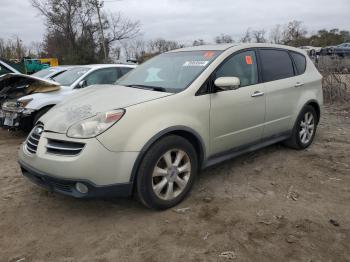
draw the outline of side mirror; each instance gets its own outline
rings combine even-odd
[[[233,90],[238,89],[240,85],[240,79],[237,77],[219,77],[221,78],[217,78],[214,83],[215,85],[215,86],[224,91]]]
[[[78,88],[83,88],[87,86],[87,81],[85,80],[83,80],[78,83]]]

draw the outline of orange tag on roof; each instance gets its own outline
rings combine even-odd
[[[215,53],[211,51],[207,51],[209,52],[205,52],[203,56],[205,56],[203,57],[209,59],[213,57]]]
[[[246,64],[251,65],[253,64],[252,57],[250,56],[245,56],[246,62]]]

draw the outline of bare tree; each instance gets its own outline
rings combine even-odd
[[[129,19],[122,17],[120,13],[109,13],[108,15],[107,22],[109,26],[107,29],[107,32],[106,41],[110,44],[116,41],[120,41],[122,40],[134,38],[140,34],[140,22],[138,21],[133,21]]]
[[[240,40],[240,42],[245,43],[250,43],[252,41],[251,30],[252,29],[248,28]]]
[[[270,30],[269,39],[271,43],[278,44],[282,44],[283,35],[282,34],[282,26],[279,24],[277,24]]]
[[[45,38],[45,48],[48,54],[52,54],[62,59],[64,63],[91,63],[105,61],[105,57],[109,55],[110,50],[115,42],[125,39],[129,39],[137,35],[140,31],[140,23],[124,18],[119,14],[105,13],[101,12],[99,18],[96,12],[96,1],[88,0],[31,0],[33,6],[44,16],[46,24],[47,30]],[[102,36],[100,28],[107,34]],[[97,21],[101,19],[101,24]]]
[[[286,44],[290,45],[297,46],[299,45],[303,38],[305,38],[307,31],[302,24],[302,23],[303,22],[294,20],[294,21],[289,22],[285,27],[282,34],[283,36],[283,43]]]
[[[122,44],[123,50],[125,54],[127,60],[134,60],[139,61],[142,56],[146,53],[146,43],[144,40],[140,39],[134,39],[136,40],[123,41]]]
[[[202,39],[196,39],[198,40],[194,40],[192,45],[194,46],[198,46],[205,45],[206,44],[204,40]]]
[[[176,41],[161,39],[163,38],[157,38],[159,39],[152,40],[148,43],[149,47],[149,51],[152,53],[161,53],[176,49],[183,47],[185,46],[181,44]]]
[[[230,35],[224,34],[219,35],[221,36],[216,36],[215,39],[215,43],[219,44],[228,43],[233,43],[234,41]]]
[[[13,39],[9,39],[6,41],[2,39],[0,39],[0,57],[7,60],[12,59],[17,59],[19,60],[28,55],[28,48],[24,45],[22,40],[17,36]]]
[[[266,31],[263,29],[261,30],[256,30],[252,31],[251,35],[252,35],[253,42],[259,43],[263,43],[267,42],[265,36]]]
[[[32,57],[39,58],[46,55],[43,49],[43,44],[40,42],[31,42],[29,46],[28,47],[28,56]]]

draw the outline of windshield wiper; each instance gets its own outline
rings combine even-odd
[[[167,90],[165,88],[156,86],[140,85],[125,85],[128,87],[133,87],[143,89],[150,89],[154,91],[167,92]]]

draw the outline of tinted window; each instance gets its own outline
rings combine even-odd
[[[234,55],[230,58],[220,67],[216,73],[216,78],[223,77],[238,77],[241,83],[240,87],[257,84],[258,82],[258,73],[255,52],[253,51],[245,51],[247,52],[242,52],[238,54]]]
[[[306,66],[306,60],[305,56],[294,52],[290,52],[291,55],[293,59],[296,66],[297,71],[298,75],[303,74],[305,72]]]
[[[12,71],[8,69],[4,66],[1,64],[0,65],[0,75],[11,73],[14,73]]]
[[[87,76],[85,78],[87,86],[97,84],[113,84],[119,77],[117,68],[103,68],[105,69],[100,69],[93,72]]]
[[[279,50],[273,50],[261,49],[260,53],[262,68],[263,78],[264,82],[272,81],[287,78],[294,76],[293,64],[287,51]]]
[[[120,67],[119,70],[120,68],[121,76],[122,76],[126,74],[134,68],[124,67]]]

